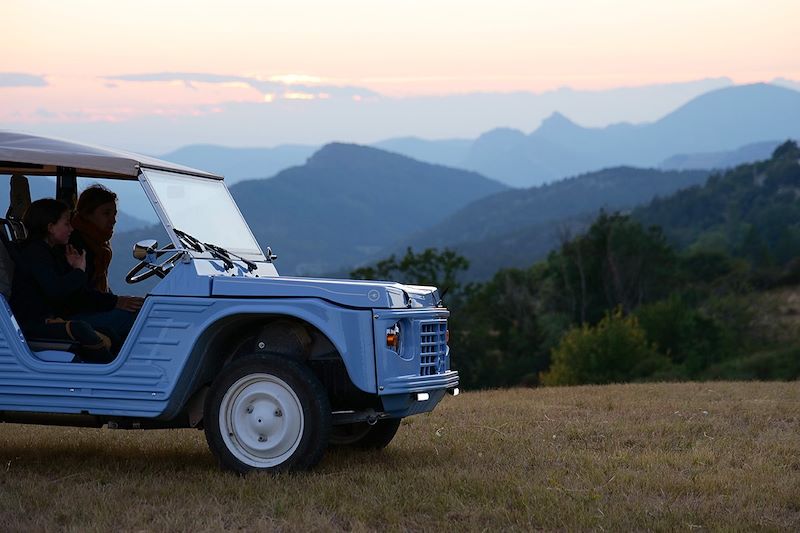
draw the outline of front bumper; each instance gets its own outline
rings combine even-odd
[[[428,392],[443,389],[444,390],[457,388],[459,384],[459,375],[457,371],[448,370],[445,373],[427,376],[411,375],[385,379],[380,387],[379,395],[390,395],[406,393],[413,393]]]
[[[396,418],[400,418],[432,411],[443,398],[447,392],[451,392],[458,389],[452,388],[450,389],[437,389],[426,393],[398,394],[389,395],[381,397],[385,414],[389,417]],[[426,395],[428,399],[420,399]]]

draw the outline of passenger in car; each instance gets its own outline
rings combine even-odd
[[[116,222],[117,210],[117,195],[101,185],[95,184],[84,190],[79,197],[76,208],[76,212],[71,221],[73,231],[70,237],[70,243],[80,252],[86,250],[86,272],[90,287],[101,292],[111,293],[108,278],[108,271],[112,257],[112,249],[110,243]],[[117,308],[131,312],[138,312],[143,303],[143,297],[119,296],[117,302]]]
[[[42,199],[31,203],[22,218],[28,230],[28,238],[22,245],[15,268],[10,304],[25,336],[75,341],[80,345],[79,357],[86,362],[105,363],[113,361],[113,354],[132,326],[134,313],[115,309],[119,299],[111,293],[104,293],[90,288],[86,274],[86,252],[80,253],[68,242],[72,231],[69,208],[62,202],[52,199]]]

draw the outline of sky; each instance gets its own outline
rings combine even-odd
[[[533,128],[549,110],[531,112],[515,125],[513,114],[495,116],[472,105],[454,112],[451,128],[429,123],[424,115],[417,116],[418,132],[407,116],[470,95],[552,94],[564,89],[584,94],[627,88],[689,84],[707,79],[736,84],[800,79],[799,1],[793,0],[675,0],[671,1],[621,0],[364,1],[211,1],[201,0],[77,1],[3,0],[0,11],[6,27],[0,45],[0,128],[73,134],[83,138],[108,137],[155,151],[184,143],[155,135],[150,145],[141,139],[149,127],[163,125],[172,137],[186,136],[187,140],[251,145],[288,142],[317,142],[332,135],[360,141],[401,134],[447,137],[472,135],[492,125]],[[610,114],[585,113],[575,118],[590,126],[624,120],[654,120],[667,111],[656,99],[628,113],[623,108]],[[670,107],[695,95],[684,90]],[[249,124],[246,117],[260,117],[270,124]],[[485,113],[466,122],[458,118],[463,114]],[[237,120],[249,137],[235,136]],[[367,113],[379,118],[384,124],[369,123]],[[304,129],[292,123],[293,118],[309,125]],[[217,129],[217,136],[201,128]]]

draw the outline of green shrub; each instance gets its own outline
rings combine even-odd
[[[744,293],[733,293],[709,297],[702,304],[703,315],[712,319],[721,329],[727,337],[727,354],[722,358],[731,358],[747,351],[754,351],[759,345],[763,345],[763,341],[754,337],[753,322],[756,317],[752,304],[757,293],[749,291]]]
[[[551,356],[552,364],[549,371],[540,376],[542,384],[553,385],[597,384],[629,381],[643,378],[656,372],[668,369],[670,365],[668,358],[658,352],[647,339],[645,331],[640,327],[636,316],[624,316],[621,310],[617,309],[614,313],[608,313],[594,328],[587,325],[569,330],[553,350]]]
[[[688,305],[680,298],[674,295],[667,299],[641,307],[636,313],[640,324],[646,333],[647,339],[659,352],[668,357],[673,364],[680,367],[680,374],[689,378],[698,377],[700,373],[713,364],[717,363],[730,356],[733,350],[731,339],[735,336],[726,330],[723,324]]]
[[[769,351],[759,352],[726,361],[709,369],[704,375],[705,379],[726,380],[793,380],[800,379],[800,345]]]

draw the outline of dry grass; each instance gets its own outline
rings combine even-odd
[[[434,413],[407,419],[395,441],[383,452],[330,452],[314,472],[298,475],[238,477],[218,471],[200,432],[191,430],[138,432],[0,425],[0,530],[266,530],[489,530],[505,529],[626,530],[756,529],[793,530],[800,529],[800,383],[763,383],[652,384],[479,392],[446,399]]]

